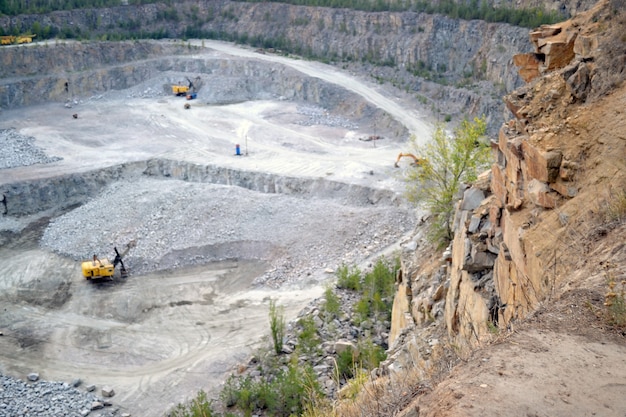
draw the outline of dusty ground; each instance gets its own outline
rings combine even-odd
[[[294,317],[305,304],[322,293],[324,285],[340,262],[366,263],[382,251],[390,251],[399,238],[413,229],[410,209],[396,217],[391,209],[352,206],[350,201],[308,202],[303,198],[261,195],[202,184],[168,182],[160,188],[158,180],[142,180],[111,187],[86,205],[48,223],[46,218],[34,222],[0,249],[0,269],[3,313],[0,317],[0,371],[22,378],[29,372],[38,371],[43,379],[69,381],[80,377],[85,384],[110,385],[118,392],[113,401],[135,416],[158,416],[177,403],[194,396],[198,389],[212,390],[220,384],[223,375],[268,333],[268,299],[273,298],[286,307],[286,317]],[[218,107],[202,104],[201,94],[188,111],[183,108],[184,99],[163,95],[157,98],[130,98],[133,92],[117,92],[102,96],[82,97],[70,110],[57,103],[2,112],[0,126],[36,138],[36,145],[62,160],[54,163],[1,170],[0,184],[86,171],[122,163],[158,157],[294,177],[321,178],[400,192],[403,188],[393,162],[405,143],[395,140],[363,141],[358,139],[372,133],[327,126],[302,126],[304,117],[297,104],[281,101],[248,102]],[[137,239],[137,246],[129,252],[128,264],[158,245],[153,254],[160,260],[169,249],[183,253],[210,252],[213,245],[235,242],[256,241],[264,256],[242,253],[241,258],[155,271],[145,265],[123,282],[90,284],[81,277],[78,259],[91,257],[85,236],[109,246],[120,237]],[[407,123],[412,131],[426,138],[429,126],[420,120],[414,110],[409,110],[359,80],[319,64],[262,55],[262,59],[280,62],[350,89]],[[254,280],[280,268],[282,274],[294,270],[288,285],[276,286],[253,285]],[[2,225],[16,231],[35,218],[4,218]],[[206,42],[227,54],[259,55],[220,44]],[[216,205],[218,201],[231,201],[232,209]],[[235,144],[240,144],[243,156],[235,156]],[[40,243],[42,236],[51,236],[45,248]],[[153,82],[155,91],[161,89],[161,80]]]

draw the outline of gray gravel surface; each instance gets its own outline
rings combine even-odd
[[[109,417],[122,415],[119,409],[90,392],[83,391],[66,383],[40,381],[29,383],[0,374],[0,417],[30,417],[34,416],[41,417],[83,417],[88,416]]]
[[[115,246],[120,250],[133,240],[136,244],[128,253],[124,262],[136,274],[200,264],[227,259],[263,259],[271,262],[273,267],[256,282],[274,286],[297,282],[327,268],[334,269],[342,263],[360,262],[396,241],[414,227],[413,212],[407,208],[385,205],[360,206],[334,200],[262,193],[236,187],[171,180],[163,180],[141,177],[134,181],[116,183],[84,205],[52,221],[43,234],[41,245],[55,252],[79,260],[91,259],[94,254],[111,258]]]

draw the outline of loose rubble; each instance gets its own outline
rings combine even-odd
[[[29,416],[48,417],[66,416],[71,417],[111,417],[125,414],[119,414],[120,410],[109,402],[102,399],[91,393],[82,391],[65,382],[54,382],[40,381],[28,383],[16,378],[0,375],[0,416],[23,417]]]
[[[16,167],[50,163],[61,160],[62,158],[53,156],[49,156],[40,148],[35,145],[35,138],[22,135],[14,129],[0,129],[0,169],[12,168]]]
[[[82,206],[52,221],[42,236],[41,246],[78,260],[90,259],[95,254],[103,256],[110,254],[115,246],[121,247],[132,241],[137,242],[125,258],[125,263],[131,267],[134,274],[201,264],[227,259],[263,259],[272,262],[272,267],[255,283],[273,287],[308,279],[316,271],[336,267],[342,263],[358,263],[395,242],[411,229],[414,223],[412,211],[408,208],[385,205],[353,206],[334,201],[255,192],[238,187],[179,181],[142,178],[135,181],[116,183]]]
[[[352,130],[358,130],[358,125],[342,117],[330,113],[326,110],[320,107],[307,105],[301,105],[297,107],[298,113],[309,117],[305,120],[297,123],[304,126],[319,125],[323,125],[333,127],[341,127]]]

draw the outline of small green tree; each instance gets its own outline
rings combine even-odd
[[[411,138],[413,149],[426,161],[419,166],[409,172],[407,193],[410,200],[417,202],[423,202],[434,218],[430,232],[431,240],[441,246],[445,246],[452,238],[452,218],[454,211],[454,202],[462,183],[470,183],[475,180],[480,170],[486,168],[489,158],[489,146],[483,139],[486,129],[485,116],[472,121],[464,120],[450,137],[442,124],[437,125],[431,141],[422,146],[417,145],[415,136]]]
[[[282,343],[284,335],[285,329],[284,307],[277,305],[275,300],[270,300],[270,308],[269,312],[270,320],[270,326],[274,349],[277,355],[281,353],[282,349]]]
[[[327,287],[324,294],[325,302],[323,305],[323,309],[325,313],[326,319],[328,322],[340,314],[341,310],[341,303],[338,296],[335,293],[331,287]]]

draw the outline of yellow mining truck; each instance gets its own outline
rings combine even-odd
[[[33,34],[32,35],[28,34],[29,35],[23,35],[15,36],[11,35],[5,36],[0,36],[0,45],[7,45],[16,44],[31,43],[36,36],[37,35]]]

